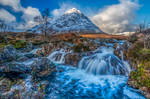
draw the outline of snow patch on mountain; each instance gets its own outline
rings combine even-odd
[[[76,13],[80,13],[81,14],[80,10],[75,9],[77,8],[73,8],[71,9],[66,11],[65,14]]]
[[[91,20],[78,10],[75,8],[73,8],[67,11],[61,16],[53,18],[49,23],[50,23],[49,25],[49,29],[50,31],[48,32],[53,34],[60,33],[103,33]],[[37,29],[38,26],[34,28],[34,30]]]

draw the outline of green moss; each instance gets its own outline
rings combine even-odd
[[[0,43],[0,48],[3,48],[9,44],[4,43]]]
[[[46,88],[46,85],[42,84],[40,84],[38,88],[39,91],[44,92]]]
[[[15,48],[17,49],[22,48],[26,48],[27,44],[27,42],[23,40],[18,40],[12,43],[14,47]]]
[[[13,80],[13,81],[8,79],[7,82],[7,84],[9,89],[17,83],[17,80]]]
[[[150,88],[150,78],[147,73],[145,68],[144,64],[140,64],[138,68],[137,70],[136,68],[136,71],[131,72],[131,76],[130,74],[131,79],[135,80],[134,81],[136,86],[139,87],[145,87]]]

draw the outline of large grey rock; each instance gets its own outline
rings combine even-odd
[[[82,59],[82,55],[78,53],[70,53],[66,55],[65,58],[65,64],[70,65],[77,66],[79,61]]]
[[[11,79],[11,77],[14,78],[15,76],[15,78],[22,74],[25,74],[30,72],[30,68],[26,66],[23,64],[16,62],[11,62],[9,63],[1,64],[0,69],[0,74],[4,76],[10,77]]]
[[[6,46],[0,54],[0,63],[4,62],[13,61],[11,60],[16,60],[18,58],[18,54],[16,49],[11,45],[7,46]]]
[[[32,76],[34,79],[38,79],[46,77],[50,75],[54,72],[56,71],[56,66],[47,58],[40,58],[36,60],[35,60],[33,64],[31,65],[32,73],[31,71]]]

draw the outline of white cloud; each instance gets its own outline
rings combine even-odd
[[[59,9],[55,9],[51,12],[54,17],[57,17],[62,15],[68,10],[72,8],[77,8],[74,6],[77,6],[72,4],[66,3],[62,3],[61,5],[60,3],[60,8]]]
[[[20,0],[0,0],[0,4],[5,5],[3,6],[8,6],[12,7],[15,11],[19,11],[23,10],[23,8],[20,3]]]
[[[128,31],[132,31],[134,29],[134,25],[132,23],[135,17],[135,13],[137,9],[138,11],[139,6],[137,2],[135,2],[132,0],[120,0],[120,4],[108,6],[104,8],[97,14],[91,18],[93,22],[101,28],[104,32],[111,33],[123,32]]]
[[[16,21],[16,17],[14,16],[6,10],[4,9],[0,9],[0,19],[3,20],[8,23],[15,22]]]
[[[9,6],[12,7],[15,12],[18,12],[19,11],[23,13],[22,17],[21,15],[22,21],[23,22],[18,23],[16,22],[16,25],[19,25],[15,28],[22,29],[28,29],[33,27],[37,24],[34,22],[34,18],[35,16],[39,16],[41,15],[40,11],[36,8],[34,8],[30,6],[26,8],[22,7],[20,0],[0,0],[0,4],[5,6]],[[10,13],[8,17],[7,15],[6,17],[5,19],[6,19],[9,17],[9,19],[5,21],[12,21],[10,20],[16,21],[16,19],[12,14],[11,16],[13,16],[13,17],[10,17],[10,15]],[[2,18],[3,17],[7,14],[8,15],[8,14],[9,13],[5,13],[7,12],[5,11],[2,12],[6,14],[5,15],[1,15],[0,13],[0,17],[1,16],[0,18],[3,19],[4,19],[5,18]]]
[[[23,14],[24,13],[22,17],[22,18],[25,22],[25,25],[21,27],[24,28],[32,28],[33,27],[38,23],[34,22],[34,17],[38,16],[42,16],[41,15],[40,11],[36,8],[33,8],[29,6],[29,8],[28,6],[25,10],[24,8]]]

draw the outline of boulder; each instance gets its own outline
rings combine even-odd
[[[39,80],[46,77],[50,75],[54,72],[56,71],[56,66],[47,58],[40,58],[36,60],[35,60],[31,66],[32,71],[31,74],[33,78],[34,79]]]
[[[26,42],[26,47],[21,51],[26,52],[28,52],[32,50],[34,48],[32,43],[30,42]]]
[[[0,54],[0,63],[4,62],[13,61],[11,60],[16,60],[18,58],[18,54],[15,48],[11,45],[7,46],[6,46]]]
[[[42,46],[42,50],[41,50],[44,55],[45,56],[49,55],[53,50],[54,49],[55,49],[54,45],[51,43],[47,44]]]
[[[37,49],[36,54],[38,57],[43,57],[44,56],[44,52],[43,54],[42,50],[38,50]]]
[[[32,50],[33,48],[33,46],[31,42],[27,42],[27,46],[26,44],[27,49]]]
[[[82,56],[81,54],[77,53],[70,53],[66,55],[65,58],[65,64],[72,65],[73,66],[77,66],[79,61],[81,60]]]
[[[16,62],[9,62],[11,63],[6,63],[1,65],[0,68],[0,74],[7,77],[11,78],[11,77],[15,78],[22,74],[25,74],[30,72],[30,68],[26,66],[23,64]]]
[[[36,54],[30,53],[26,53],[24,56],[28,58],[36,58],[38,56]]]

